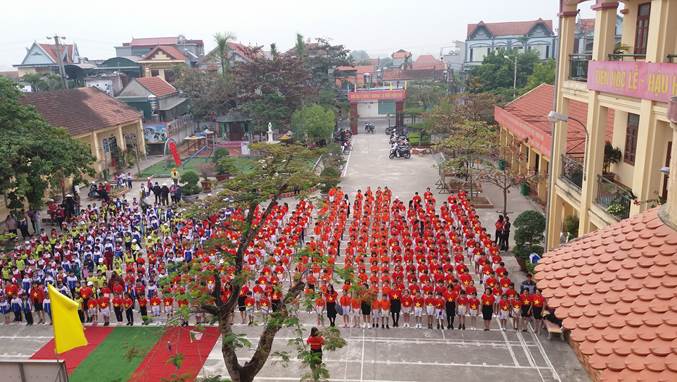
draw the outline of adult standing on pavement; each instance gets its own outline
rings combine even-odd
[[[4,222],[8,233],[13,233],[11,234],[17,235],[18,223],[10,211]]]
[[[307,340],[308,345],[310,345],[311,355],[310,366],[315,380],[319,379],[319,373],[318,368],[322,362],[322,348],[324,344],[324,339],[321,335],[317,327],[312,327],[311,330],[310,335]]]
[[[501,250],[506,251],[509,249],[509,240],[511,225],[510,220],[508,216],[505,216],[502,232],[500,239],[500,241],[499,246]]]
[[[155,204],[160,204],[161,202],[161,188],[157,181],[156,181],[151,190],[153,190],[152,191],[154,195],[154,200]]]
[[[329,284],[328,290],[326,294],[326,308],[327,316],[330,322],[330,326],[334,328],[337,314],[336,303],[338,298],[338,294],[335,290],[332,284]]]
[[[169,195],[170,191],[169,188],[165,182],[161,188],[161,204],[165,206],[169,205]]]
[[[495,237],[494,242],[499,246],[502,240],[502,239],[504,224],[504,219],[503,215],[498,215],[498,219],[495,223]]]

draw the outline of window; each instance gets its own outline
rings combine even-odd
[[[631,165],[635,165],[635,157],[636,153],[637,139],[639,124],[639,115],[630,113],[628,115],[625,140],[624,161]]]
[[[642,55],[646,54],[651,8],[651,2],[645,3],[639,5],[637,18],[636,25],[635,48],[634,53],[638,55]]]
[[[470,62],[482,62],[489,52],[489,47],[477,47],[473,48],[470,48]]]

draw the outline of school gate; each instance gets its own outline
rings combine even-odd
[[[350,103],[350,124],[352,134],[358,134],[358,118],[373,118],[384,117],[395,114],[395,122],[396,126],[402,126],[404,123],[404,102],[406,98],[406,90],[402,89],[357,89],[356,91],[348,93],[348,99]]]

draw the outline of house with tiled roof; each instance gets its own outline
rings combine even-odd
[[[201,40],[187,39],[182,35],[177,36],[165,37],[133,38],[130,41],[115,47],[116,51],[116,57],[122,57],[135,56],[142,57],[146,55],[157,46],[173,46],[187,56],[196,60],[204,55],[204,42]]]
[[[481,20],[478,24],[467,24],[467,36],[465,42],[465,59],[464,68],[469,69],[480,64],[489,53],[500,49],[524,51],[528,50],[536,52],[542,60],[554,58],[556,54],[556,46],[557,40],[553,28],[552,20],[544,20],[540,18],[536,20],[509,22],[486,23]]]
[[[116,57],[129,58],[141,57],[134,61],[140,65],[142,76],[157,76],[169,82],[173,82],[175,78],[174,68],[178,65],[184,65],[188,67],[197,67],[204,54],[204,44],[202,40],[187,39],[182,35],[177,36],[165,37],[132,38],[132,40],[116,47]]]
[[[95,88],[78,88],[73,89],[32,93],[26,93],[21,100],[24,104],[32,105],[42,116],[51,125],[65,129],[72,137],[86,143],[91,149],[92,154],[95,158],[94,169],[99,173],[106,169],[113,170],[116,166],[114,159],[119,157],[115,154],[138,148],[139,155],[145,155],[146,150],[143,135],[143,129],[141,115],[137,110]]]
[[[547,84],[542,84],[502,107],[497,105],[494,109],[494,117],[499,126],[500,144],[505,147],[511,147],[504,158],[508,170],[516,176],[527,177],[532,195],[545,206],[547,198],[547,173],[551,155],[552,124],[548,119],[548,114],[552,108],[554,86]],[[586,120],[588,109],[586,103],[574,101],[570,104],[566,153],[577,165],[582,165],[585,148],[586,129],[585,125],[578,122]],[[607,113],[608,123],[605,138],[608,143],[612,140],[614,117],[613,113]],[[582,182],[582,173],[572,176],[580,176]]]
[[[350,91],[354,90],[356,87],[359,88],[371,87],[376,85],[379,79],[377,78],[378,74],[376,65],[356,65],[354,66],[339,66],[335,68],[334,75],[336,81],[336,85],[343,90]]]
[[[60,44],[58,48],[55,44],[38,43],[34,42],[31,47],[26,49],[26,55],[20,64],[13,65],[18,71],[20,77],[26,74],[33,73],[59,73],[58,63],[59,55],[64,65],[80,63],[80,57],[76,43],[70,44]]]
[[[594,18],[578,18],[576,21],[576,28],[574,40],[574,54],[588,55],[592,53],[593,42],[594,38],[595,20]],[[622,24],[623,18],[619,15],[616,16],[615,37],[615,42],[618,43],[621,41],[622,29]]]
[[[245,45],[231,40],[228,44],[227,59],[231,67],[241,63],[247,63],[251,62],[258,57],[263,57],[264,54],[260,47]],[[199,64],[200,69],[215,72],[220,72],[221,68],[219,54],[217,48],[215,48],[202,58]]]
[[[410,68],[411,64],[412,56],[411,52],[407,51],[403,49],[399,49],[391,54],[392,62],[392,67],[403,69]]]
[[[159,77],[141,77],[132,80],[120,93],[116,98],[142,112],[145,138],[149,154],[162,154],[164,144],[168,137],[172,136],[178,144],[193,131],[194,123],[189,112],[189,103],[187,98],[182,96],[175,87]]]

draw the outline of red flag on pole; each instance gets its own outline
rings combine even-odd
[[[177,149],[176,144],[174,141],[170,141],[169,144],[169,149],[174,159],[176,166],[180,166],[181,164],[181,159],[179,153]]]

